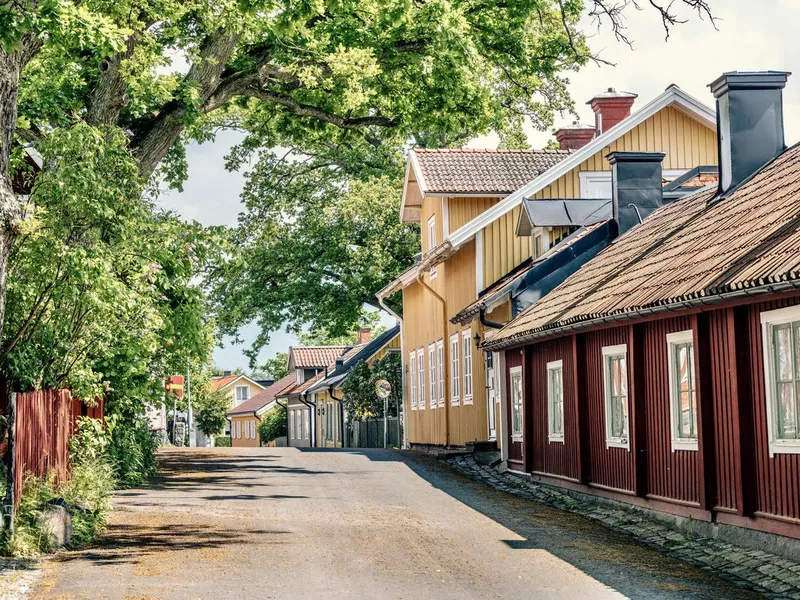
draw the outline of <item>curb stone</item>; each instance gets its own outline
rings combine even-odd
[[[686,534],[630,511],[601,506],[570,496],[555,489],[511,474],[499,472],[494,468],[477,464],[471,456],[457,456],[443,461],[474,480],[501,491],[591,519],[610,529],[621,532],[658,551],[706,571],[711,572],[740,587],[751,589],[767,598],[777,600],[800,600],[800,564],[767,552],[739,547],[730,543]]]

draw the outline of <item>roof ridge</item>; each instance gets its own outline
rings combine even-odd
[[[553,154],[568,154],[572,152],[571,150],[556,148],[558,149],[541,148],[543,149],[510,149],[488,148],[415,148],[411,150],[418,154],[445,154],[447,153],[460,154],[493,153],[498,154],[534,154],[538,153]]]

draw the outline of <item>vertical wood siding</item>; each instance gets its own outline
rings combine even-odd
[[[507,408],[507,418],[504,429],[506,433],[509,450],[509,468],[521,471],[527,470],[526,468],[522,442],[513,440],[511,433],[512,429],[511,422],[511,400],[510,369],[523,365],[524,361],[524,354],[523,350],[517,349],[512,349],[505,352],[505,357],[506,371],[504,375],[506,379],[505,384]],[[528,427],[528,423],[531,417],[525,411],[523,414],[523,433]],[[523,382],[525,381],[525,370],[523,366]],[[523,384],[523,394],[525,394],[525,385]],[[523,407],[526,399],[523,396]]]
[[[620,490],[634,492],[634,448],[628,449],[611,447],[606,449],[605,418],[605,404],[602,347],[628,343],[628,328],[615,328],[586,333],[587,407],[588,411],[589,435],[590,483]]]
[[[449,228],[451,233],[471,221],[496,203],[499,202],[500,198],[452,197],[448,198],[448,212]]]
[[[698,502],[698,452],[694,450],[679,450],[671,452],[671,434],[668,356],[666,336],[670,333],[692,329],[689,316],[648,322],[642,325],[644,337],[644,356],[645,368],[644,397],[646,428],[647,468],[647,494],[655,496],[689,502]],[[698,411],[700,403],[707,399],[698,398]]]
[[[767,409],[763,360],[763,349],[760,318],[761,312],[798,304],[797,299],[759,303],[750,307],[749,318],[747,325],[749,338],[752,405],[755,448],[755,473],[758,490],[756,501],[756,510],[768,514],[796,519],[800,519],[800,454],[777,454],[770,459],[768,448]]]
[[[579,476],[578,469],[577,416],[574,410],[575,394],[574,384],[575,380],[572,337],[565,337],[539,344],[526,360],[527,373],[530,383],[531,401],[526,404],[532,405],[532,418],[526,422],[525,436],[531,439],[533,454],[531,462],[533,471],[566,477],[577,480]],[[549,443],[548,438],[549,426],[548,401],[547,362],[563,360],[564,443]]]
[[[73,432],[76,419],[81,416],[103,418],[103,405],[101,401],[94,407],[85,406],[82,402],[73,399],[69,390],[40,390],[16,395],[15,442],[15,501],[19,500],[25,478],[29,476],[43,477],[52,472],[58,482],[67,478],[69,464],[68,441]]]

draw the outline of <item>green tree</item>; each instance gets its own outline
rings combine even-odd
[[[287,435],[287,414],[286,409],[279,405],[271,409],[262,417],[258,427],[260,439],[261,443],[266,443]]]
[[[216,435],[222,431],[225,425],[227,419],[226,415],[231,406],[229,397],[225,390],[214,390],[199,395],[194,405],[195,423],[198,429],[208,436]]]
[[[402,367],[399,353],[390,352],[370,365],[366,362],[361,362],[352,368],[343,386],[343,405],[350,418],[360,419],[372,417],[383,416],[384,410],[384,401],[378,398],[375,391],[377,382],[382,379],[386,379],[392,387],[392,394],[388,400],[388,417],[397,416],[398,402],[401,395],[402,375]]]
[[[269,375],[277,381],[288,375],[288,352],[278,352],[275,356],[265,361],[263,368]]]
[[[339,2],[220,2],[202,3],[138,1],[21,0],[0,5],[0,319],[3,323],[7,260],[25,213],[11,181],[21,163],[20,144],[44,145],[51,132],[81,124],[126,132],[138,174],[148,182],[163,181],[178,188],[186,176],[185,145],[192,140],[209,141],[218,127],[239,127],[250,134],[241,148],[256,153],[254,174],[275,160],[270,148],[290,148],[296,162],[330,153],[336,158],[326,168],[345,171],[359,162],[385,176],[387,161],[397,163],[398,153],[407,144],[501,130],[505,121],[523,113],[538,128],[551,127],[554,113],[572,108],[564,75],[591,60],[584,34],[576,27],[585,5],[575,0],[468,1],[350,0]],[[596,18],[607,19],[624,40],[624,9],[635,2],[587,1]],[[680,20],[670,5],[654,3],[666,28]],[[263,287],[295,285],[296,273],[287,278],[277,272],[263,282]],[[705,0],[682,0],[678,5],[711,16]],[[287,310],[285,305],[262,311],[265,330],[272,326],[274,313]],[[281,236],[285,223],[269,219],[264,232]],[[169,68],[172,56],[186,57],[188,69]],[[365,277],[385,276],[386,264],[377,264]],[[350,294],[340,289],[330,301],[337,305]]]

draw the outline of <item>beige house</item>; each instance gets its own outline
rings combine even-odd
[[[258,433],[258,427],[263,416],[278,405],[276,398],[281,392],[295,384],[295,374],[291,373],[232,409],[226,414],[230,422],[231,442],[232,447],[257,447],[262,444]]]
[[[234,409],[265,389],[265,387],[245,375],[237,375],[227,372],[224,376],[212,377],[211,382],[211,391],[225,390],[230,400],[230,406]],[[229,422],[225,427],[224,435],[229,436],[231,434]]]

